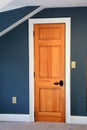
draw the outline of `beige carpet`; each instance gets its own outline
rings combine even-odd
[[[37,123],[32,122],[28,123],[24,122],[26,123],[22,122],[0,122],[0,130],[87,130],[87,125],[76,125],[72,124],[58,123],[44,123],[40,122],[42,123],[36,122]]]

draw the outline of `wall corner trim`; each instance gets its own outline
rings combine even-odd
[[[25,114],[0,114],[0,121],[16,121],[23,122],[27,122],[31,121],[30,116],[31,115]]]
[[[45,8],[41,6],[39,7],[24,17],[10,26],[1,32],[0,33],[0,38],[2,36],[16,27],[22,23],[27,20],[31,17],[39,12]]]
[[[71,120],[70,123],[75,124],[87,124],[87,116],[71,116]]]

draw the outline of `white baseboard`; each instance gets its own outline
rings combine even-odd
[[[75,124],[87,124],[87,116],[71,116],[70,123]]]
[[[0,121],[20,121],[27,122],[31,121],[30,116],[29,114],[0,114]]]
[[[25,114],[0,114],[0,121],[14,121],[27,122],[33,121],[31,117],[29,116],[31,115]],[[70,120],[66,123],[71,124],[87,124],[87,117],[85,116],[70,116]]]

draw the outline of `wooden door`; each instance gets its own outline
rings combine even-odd
[[[41,121],[60,122],[64,122],[65,120],[65,85],[62,86],[61,87],[59,83],[61,79],[64,83],[65,81],[65,24],[35,24],[34,27],[34,56],[35,80],[35,102],[35,121]]]

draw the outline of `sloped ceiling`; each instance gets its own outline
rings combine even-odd
[[[83,6],[87,6],[87,0],[0,0],[0,12],[1,12],[14,9],[26,6],[38,6],[53,7],[76,7]]]

